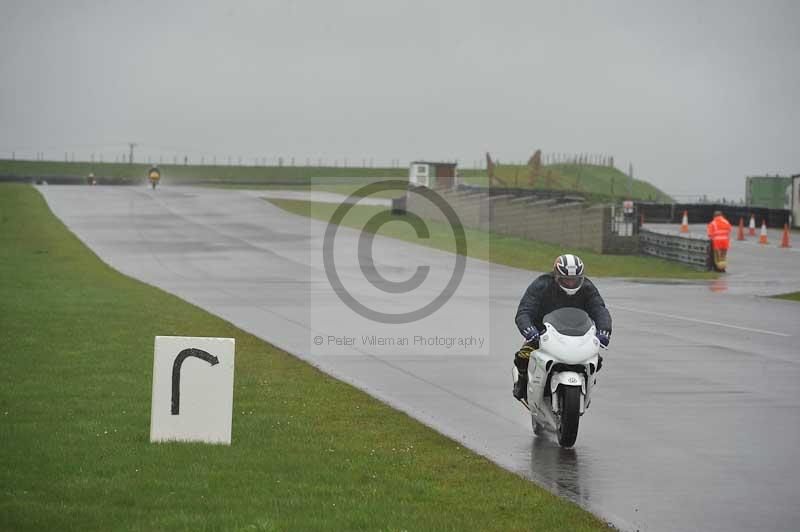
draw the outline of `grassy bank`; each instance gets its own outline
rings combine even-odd
[[[569,250],[557,245],[527,240],[516,237],[496,235],[478,230],[466,229],[468,256],[514,267],[537,271],[551,271],[555,256],[567,252],[577,252],[587,265],[587,275],[599,277],[608,276],[620,277],[655,278],[711,279],[717,277],[716,273],[699,271],[677,263],[653,257],[605,255],[585,250]],[[430,239],[419,239],[414,229],[407,223],[402,215],[392,216],[398,223],[387,223],[378,230],[378,234],[455,253],[455,244],[449,224],[426,220],[430,235]],[[330,220],[336,208],[336,204],[274,199],[268,201],[291,213],[312,217],[326,222]],[[341,224],[361,230],[372,216],[386,209],[385,207],[360,205],[352,208]]]
[[[332,530],[603,530],[605,526],[586,512],[505,471],[419,423],[202,310],[164,292],[124,276],[102,263],[50,213],[40,195],[30,186],[0,184],[0,329],[3,333],[0,355],[0,432],[4,446],[0,456],[0,530],[28,531],[155,530],[227,531]],[[192,444],[152,444],[148,443],[153,343],[155,334],[236,337],[233,445],[229,447]]]
[[[774,297],[780,299],[782,299],[794,301],[800,301],[800,292],[793,292],[795,293],[790,293],[773,296]]]
[[[530,180],[530,168],[526,165],[496,165],[495,173],[508,187],[559,190],[582,193],[594,200],[631,199],[648,201],[671,202],[672,200],[668,195],[647,181],[634,179],[632,185],[632,193],[628,194],[629,177],[617,168],[607,166],[568,164],[555,164],[543,166],[542,175]],[[486,172],[465,170],[462,174],[466,183],[488,186],[488,178]]]

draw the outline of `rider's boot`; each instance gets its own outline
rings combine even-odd
[[[520,373],[515,366],[513,371],[515,379],[512,392],[514,397],[518,400],[527,400],[527,384],[528,380],[527,375],[527,371]]]
[[[530,352],[524,353],[525,347],[515,354],[514,366],[512,373],[514,381],[512,394],[518,400],[527,400],[527,393],[528,375],[527,371],[528,367]]]

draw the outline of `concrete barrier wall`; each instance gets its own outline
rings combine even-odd
[[[436,190],[458,215],[464,227],[505,235],[546,242],[574,249],[585,249],[601,253],[617,253],[621,254],[638,253],[638,237],[621,237],[611,234],[611,215],[610,206],[579,203],[559,203],[555,200],[540,200],[508,196],[490,196],[485,194],[460,191]],[[407,202],[407,209],[423,218],[445,222],[445,216],[437,207],[417,194],[409,192]]]

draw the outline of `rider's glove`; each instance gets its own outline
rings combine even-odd
[[[535,326],[529,326],[522,331],[522,333],[525,338],[525,343],[537,343],[540,335],[539,332]]]
[[[610,341],[611,332],[606,330],[597,330],[596,335],[599,341],[603,347],[607,347]]]

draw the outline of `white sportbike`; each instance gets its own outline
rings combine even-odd
[[[540,334],[539,347],[532,352],[528,368],[527,402],[522,401],[530,411],[534,433],[539,434],[544,429],[555,433],[561,447],[572,447],[576,441],[580,418],[589,406],[600,362],[600,344],[596,336],[596,327],[586,312],[580,309],[568,307],[553,311],[544,317],[545,330]],[[514,367],[514,378],[518,378],[518,370]]]

